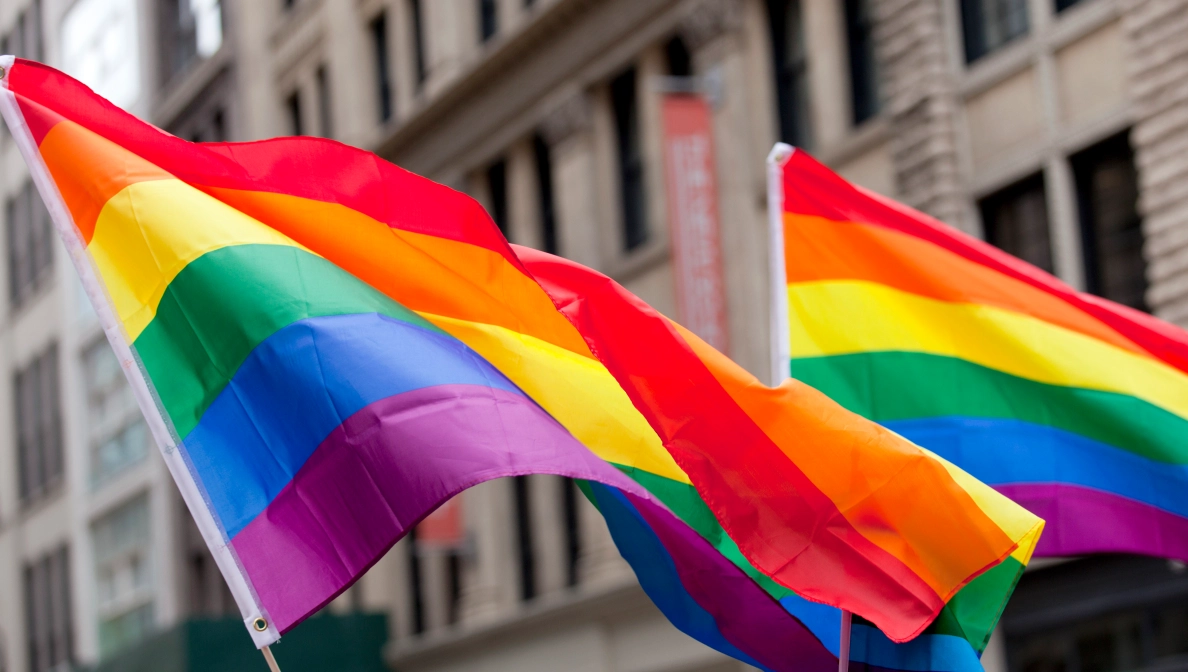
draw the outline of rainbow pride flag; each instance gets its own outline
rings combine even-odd
[[[647,593],[675,625],[706,644],[765,670],[836,668],[836,636],[817,602],[845,608],[871,620],[897,641],[912,638],[931,623],[995,621],[1043,522],[958,469],[797,382],[770,389],[604,276],[551,255],[509,245],[475,201],[353,148],[322,139],[292,138],[252,143],[193,144],[174,138],[115,108],[75,81],[39,63],[0,58],[0,108],[16,139],[178,484],[236,598],[257,645],[267,645],[344,590],[414,524],[455,493],[490,478],[546,472],[581,479]],[[872,667],[919,671],[928,651],[915,642],[870,656]]]
[[[1043,518],[1049,526],[1036,552],[1046,557],[1122,551],[1188,561],[1188,332],[1151,316],[1071,288],[1041,270],[909,208],[849,184],[798,149],[779,166],[783,216],[778,247],[786,264],[778,286],[786,291],[788,326],[782,339],[784,372],[817,388],[850,410],[876,421],[949,460]]]

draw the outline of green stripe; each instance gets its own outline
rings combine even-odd
[[[954,596],[927,630],[927,634],[944,634],[965,638],[979,654],[984,648],[1025,566],[1013,558],[1009,558],[977,577]],[[725,532],[693,486],[670,479],[640,469],[615,465],[656,497],[728,559],[747,574],[776,600],[794,594],[791,590],[777,583],[750,564],[733,541]],[[858,617],[854,617],[860,622],[869,623]]]
[[[1188,420],[1136,398],[1122,394],[1039,383],[951,357],[896,351],[792,359],[792,376],[820,390],[846,408],[878,422],[942,416],[958,416],[1015,419],[1062,429],[1165,463],[1188,464]]]
[[[187,265],[168,286],[152,321],[133,344],[176,431],[183,440],[256,346],[284,326],[309,317],[375,312],[437,331],[436,327],[323,258],[294,247],[254,244],[220,248],[204,255]]]

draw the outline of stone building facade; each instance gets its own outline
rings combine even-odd
[[[769,370],[765,157],[776,139],[798,144],[857,183],[908,203],[1050,270],[1071,284],[1188,326],[1188,0],[75,0],[0,0],[0,31],[10,49],[61,66],[156,125],[194,141],[244,140],[290,134],[320,135],[361,147],[478,198],[514,242],[553,251],[605,272],[666,314],[677,314],[662,144],[661,95],[676,83],[706,92],[711,107],[730,356],[757,375]],[[27,177],[11,143],[0,141],[0,193],[6,204],[0,275],[12,285],[0,318],[0,393],[0,672],[47,670],[63,659],[92,663],[189,619],[230,613],[231,607],[193,535],[162,464],[136,435],[134,414],[122,415],[119,383],[103,377],[102,345],[60,249],[45,257],[34,234],[11,234],[18,224],[36,232],[33,205],[21,205]],[[406,538],[327,611],[387,613],[387,664],[398,670],[557,669],[706,672],[745,669],[674,631],[641,592],[592,507],[564,479],[533,477],[484,484],[462,495],[463,544],[443,551]],[[1003,671],[1181,669],[1188,664],[1188,580],[1181,565],[1130,557],[1040,564],[1026,575],[983,662]],[[28,442],[61,451],[35,479],[20,464]],[[103,36],[122,29],[123,55],[98,69]],[[20,404],[33,388],[57,396],[57,411],[42,413]]]

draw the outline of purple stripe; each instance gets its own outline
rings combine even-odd
[[[670,512],[662,510],[635,496],[627,495],[663,544],[674,562],[681,582],[696,602],[713,616],[723,636],[749,655],[774,670],[835,670],[839,661],[805,626],[694,531],[684,524],[667,524],[666,518],[674,518]]]
[[[374,403],[357,412],[325,439],[284,490],[231,542],[271,620],[282,633],[334,598],[427,514],[460,491],[490,479],[532,473],[546,473],[600,482],[654,501],[639,485],[593,454],[533,402],[519,394],[476,385],[441,385],[399,394]]]
[[[1102,491],[1073,485],[1044,483],[997,485],[995,489],[1047,521],[1036,551],[1036,556],[1072,556],[1096,553],[1133,553],[1188,561],[1188,519],[1147,504]]]

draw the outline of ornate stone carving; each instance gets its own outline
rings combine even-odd
[[[678,31],[690,50],[696,51],[706,46],[720,36],[741,28],[743,21],[743,0],[694,0],[688,3],[688,9],[680,22]]]
[[[575,91],[566,96],[547,113],[541,124],[541,132],[544,139],[549,145],[555,145],[576,134],[588,128],[591,122],[591,112],[589,99],[584,91]]]

